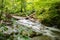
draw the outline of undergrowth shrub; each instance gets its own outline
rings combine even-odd
[[[47,26],[57,26],[57,28],[60,28],[59,25],[60,27],[60,2],[56,2],[52,4],[48,11],[45,12],[41,14],[43,17],[42,23],[46,25]]]

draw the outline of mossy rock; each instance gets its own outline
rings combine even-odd
[[[52,40],[52,38],[48,36],[38,36],[31,38],[31,40]]]

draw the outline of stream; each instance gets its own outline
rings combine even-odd
[[[27,19],[26,19],[23,17],[17,17],[20,19],[16,21],[16,24],[19,25],[30,28],[37,33],[42,33],[44,35],[42,36],[33,37],[31,40],[33,39],[34,40],[44,40],[42,39],[47,40],[49,39],[50,40],[60,40],[59,36],[60,38],[60,30],[53,27],[48,27],[44,25],[39,22]],[[45,39],[43,38],[47,37],[47,39]],[[52,39],[50,39],[51,36]],[[16,18],[16,17],[15,16],[15,18]],[[42,37],[42,38],[41,39],[41,37]]]
[[[12,21],[14,21],[13,24],[14,29],[12,29],[11,27],[8,26],[6,26],[9,29],[7,31],[4,32],[5,34],[10,34],[14,32],[15,33],[22,29],[21,28],[18,30],[17,26],[19,26],[19,27],[23,27],[24,30],[23,31],[25,31],[25,32],[22,33],[27,33],[28,34],[28,36],[32,36],[32,35],[29,35],[30,32],[28,32],[28,33],[26,32],[26,30],[30,30],[30,29],[35,32],[33,32],[33,35],[34,33],[38,34],[38,36],[37,35],[32,37],[31,40],[60,40],[60,29],[54,28],[54,27],[48,27],[37,21],[35,21],[31,19],[27,19],[25,17],[17,17],[17,16],[13,16],[13,18],[19,19],[18,20],[15,20],[16,21],[12,20]],[[25,35],[25,34],[22,34]],[[18,30],[18,31],[17,31]],[[42,35],[41,35],[42,34]]]

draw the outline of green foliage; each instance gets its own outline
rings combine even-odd
[[[10,13],[14,13],[17,14],[15,13],[21,14],[23,13],[20,13],[18,12],[25,11],[27,12],[27,11],[31,12],[33,10],[38,11],[42,8],[49,9],[51,7],[51,3],[52,5],[55,1],[56,2],[60,0],[4,0],[4,10],[6,13],[6,10]],[[27,13],[24,14],[25,16],[26,14]],[[27,14],[29,14],[28,12]],[[7,8],[8,9],[6,9],[6,8]]]
[[[19,15],[19,16],[28,16],[28,15],[32,14],[33,11],[35,11],[36,13],[34,16],[36,18],[39,19],[44,25],[47,25],[47,26],[55,26],[55,25],[58,26],[58,28],[60,28],[59,26],[60,26],[60,0],[4,0],[2,4],[2,1],[0,0],[0,18],[2,18],[2,20],[8,20],[6,17],[6,16],[4,16],[4,14],[15,14],[15,15]],[[28,28],[26,28],[23,26],[23,27],[19,25],[17,25],[16,29],[17,28],[18,33],[17,34],[15,33],[14,32],[13,33],[9,35],[7,34],[5,35],[4,32],[8,30],[8,28],[6,27],[6,24],[0,24],[0,40],[5,40],[6,38],[7,40],[20,40],[21,39],[21,40],[29,40],[30,39],[29,36],[34,35],[35,32],[32,31],[31,29]],[[10,24],[14,25],[15,22],[14,22],[14,20],[13,20],[13,23]],[[15,28],[12,28],[12,30]],[[11,20],[11,19],[8,19]],[[3,4],[3,5],[2,5]],[[2,8],[3,7],[3,8]],[[1,15],[2,14],[2,15]],[[11,30],[10,31],[11,31]]]
[[[54,26],[54,25],[58,27],[59,29],[60,27],[59,28],[60,22],[60,15],[59,17],[60,13],[60,2],[56,2],[52,4],[48,11],[42,13],[39,17],[40,19],[44,19],[42,21],[42,23],[48,26]]]
[[[19,26],[16,27],[17,33],[13,32],[13,30],[15,30],[15,28],[12,28],[12,27],[9,28],[7,26],[3,24],[2,25],[0,25],[0,40],[30,40],[29,36],[28,36],[28,31],[27,30],[28,28],[25,28],[19,25]],[[25,33],[22,33],[24,31]],[[9,29],[11,29],[10,31]],[[12,31],[12,33],[10,33]],[[29,32],[30,32],[30,29]],[[25,33],[27,33],[25,34]],[[15,22],[14,22],[15,23]],[[6,32],[6,33],[5,33]]]

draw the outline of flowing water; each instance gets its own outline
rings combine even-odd
[[[48,27],[36,21],[32,21],[28,19],[22,18],[24,19],[20,18],[20,20],[17,20],[16,23],[18,25],[24,26],[30,28],[34,31],[38,33],[43,33],[41,34],[46,35],[53,38],[52,39],[53,40],[57,40],[57,39],[54,38],[58,38],[58,39],[59,40],[60,40],[59,37],[60,37],[60,30],[52,27]],[[35,40],[35,38],[39,40],[44,40],[42,39],[46,37],[44,36],[38,36],[31,39],[32,40],[32,39]],[[44,37],[41,39],[39,38]],[[49,39],[48,36],[47,38]],[[46,38],[46,40],[47,40],[47,39]],[[51,39],[50,39],[50,40],[51,40]]]
[[[43,36],[37,36],[32,38],[31,40],[43,40],[44,39],[45,40],[60,40],[60,29],[59,29],[52,27],[48,27],[40,23],[40,22],[29,19],[27,19],[23,17],[17,17],[19,20],[14,21],[16,22],[14,25],[14,26],[19,25],[25,27],[23,28],[27,27],[31,29],[37,33],[43,34]],[[15,16],[15,18],[16,18],[16,17]],[[46,38],[47,39],[45,39],[45,38]],[[41,39],[41,38],[42,38],[42,39]]]

